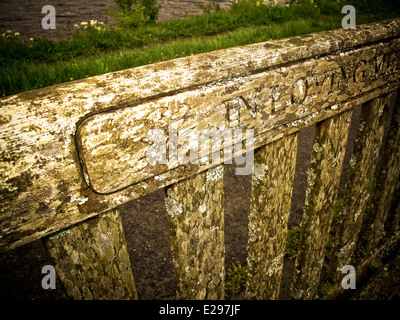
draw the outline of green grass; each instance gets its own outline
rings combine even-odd
[[[135,29],[107,28],[90,27],[83,31],[71,31],[71,40],[51,41],[43,39],[25,42],[14,36],[0,38],[0,95],[4,96],[42,87],[105,73],[214,50],[326,30],[340,28],[342,15],[338,4],[333,5],[321,0],[319,6],[305,0],[300,4],[281,7],[258,5],[256,0],[245,0],[234,5],[228,10],[220,10],[199,16],[159,23],[147,24]],[[365,12],[357,15],[357,25],[400,16],[400,10]]]
[[[183,38],[202,36],[211,36],[245,27],[267,25],[273,22],[281,22],[299,18],[310,18],[319,14],[318,9],[313,6],[306,6],[310,9],[305,11],[304,6],[278,7],[247,5],[233,5],[230,10],[221,10],[195,17],[174,20],[155,24],[147,24],[135,29],[117,28],[101,28],[89,27],[83,32],[79,32],[75,27],[71,31],[71,41],[48,41],[44,40],[26,44],[16,39],[9,38],[1,39],[0,51],[2,62],[28,59],[32,61],[51,62],[66,60],[83,55],[88,56],[104,51],[136,48],[147,44],[158,43]]]
[[[239,264],[233,264],[227,271],[226,279],[225,284],[225,290],[228,295],[229,296],[233,296],[238,294],[242,292],[244,292],[247,281],[248,275],[246,266],[242,266],[239,262]]]
[[[291,259],[295,258],[299,254],[299,250],[301,234],[301,230],[300,226],[293,226],[288,232],[287,237],[287,241],[285,249],[285,254]]]
[[[274,24],[269,26],[241,28],[235,31],[209,38],[197,38],[171,41],[165,44],[157,44],[143,48],[133,49],[124,49],[106,53],[98,53],[88,57],[79,57],[56,63],[37,62],[27,60],[16,63],[10,64],[0,69],[0,84],[2,95],[30,90],[49,85],[79,79],[86,77],[143,65],[209,51],[241,45],[318,31],[322,29],[326,30],[332,28],[332,23],[315,24],[313,20],[300,20],[287,23],[277,29]]]

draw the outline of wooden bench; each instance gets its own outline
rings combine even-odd
[[[0,100],[0,247],[3,252],[42,238],[68,296],[77,299],[136,299],[137,295],[118,208],[121,204],[166,187],[166,206],[171,233],[171,244],[179,299],[225,299],[223,162],[254,154],[249,222],[247,299],[278,299],[281,282],[295,169],[299,130],[310,125],[316,125],[292,289],[293,299],[312,299],[316,297],[324,262],[327,276],[333,284],[332,296],[340,291],[343,265],[355,265],[359,275],[382,250],[395,246],[399,238],[400,112],[398,94],[400,83],[400,19],[359,26],[354,30],[335,30],[225,49],[97,76],[5,97]],[[350,160],[344,197],[339,202],[337,196],[353,108],[361,105],[362,109],[357,135]],[[231,132],[230,149],[222,142],[215,148],[196,149],[193,143],[205,129],[215,133]],[[148,155],[158,145],[168,147],[164,157],[150,164]],[[165,133],[165,138],[152,139],[150,132]],[[383,140],[381,164],[377,168],[378,156]],[[192,149],[194,158],[181,162]],[[385,127],[389,128],[387,139],[383,139]],[[376,181],[373,173],[379,170]]]

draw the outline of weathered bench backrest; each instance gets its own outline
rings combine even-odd
[[[382,141],[385,115],[400,85],[400,19],[357,27],[353,30],[336,30],[226,49],[115,72],[6,97],[0,100],[0,183],[1,193],[0,221],[1,225],[0,248],[4,251],[50,235],[62,230],[72,230],[88,219],[113,210],[123,203],[168,186],[166,205],[175,238],[171,239],[178,279],[185,279],[184,265],[188,255],[196,252],[182,244],[192,228],[182,216],[189,215],[207,235],[194,235],[198,241],[222,241],[222,247],[208,253],[206,244],[199,255],[221,257],[210,269],[197,271],[201,280],[209,284],[211,271],[223,278],[223,214],[222,167],[218,166],[224,159],[183,164],[179,160],[193,145],[185,145],[186,141],[179,141],[177,150],[172,148],[172,132],[196,140],[204,129],[215,130],[253,129],[254,143],[247,142],[247,152],[257,148],[253,172],[248,251],[249,277],[248,298],[278,298],[297,150],[298,130],[317,123],[302,226],[302,250],[298,257],[294,295],[300,298],[312,298],[319,278],[326,240],[331,225],[353,107],[364,103],[358,142],[354,149],[343,210],[345,219],[353,219],[353,229],[340,228],[341,239],[336,244],[339,259],[352,255],[362,223],[362,216],[376,164],[376,153]],[[382,216],[386,217],[399,172],[398,134],[393,124],[391,133],[396,141],[389,149],[387,171],[390,178]],[[146,157],[156,141],[149,138],[149,132],[156,129],[166,132],[167,162],[151,164]],[[178,285],[182,298],[223,298],[222,281],[195,294],[183,285]],[[233,135],[232,144],[240,144],[247,138],[243,135]],[[213,151],[207,150],[195,157],[209,160]],[[309,252],[313,252],[314,262],[308,260]],[[243,153],[235,149],[231,157]]]

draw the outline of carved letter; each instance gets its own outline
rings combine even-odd
[[[325,71],[323,75],[316,74],[313,76],[314,82],[317,87],[317,94],[319,94],[322,92],[326,93],[330,92],[332,85],[333,76],[331,70],[327,71]]]
[[[294,106],[298,106],[302,104],[306,98],[307,96],[308,88],[308,84],[307,79],[303,78],[301,78],[294,83],[291,95],[291,102]]]
[[[361,60],[356,66],[354,72],[354,81],[355,83],[359,83],[364,81],[367,75],[367,63],[365,60]]]

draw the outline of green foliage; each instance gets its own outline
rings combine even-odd
[[[282,22],[297,18],[307,19],[308,18],[318,18],[320,14],[319,9],[317,8],[309,2],[300,5],[284,6],[272,5],[256,0],[242,0],[233,2],[230,10],[237,20],[242,23],[245,21],[249,23],[260,24],[268,24],[271,22]]]
[[[240,264],[233,264],[231,268],[228,269],[227,273],[227,277],[225,283],[225,289],[228,294],[235,295],[245,290],[245,288],[247,281],[247,267],[243,266],[239,263]]]
[[[282,25],[273,24],[266,26],[241,28],[224,34],[206,38],[205,37],[173,40],[166,43],[153,44],[150,46],[130,48],[129,44],[136,43],[145,44],[159,36],[168,36],[167,34],[153,35],[154,27],[143,26],[139,29],[146,29],[147,33],[140,37],[131,37],[135,33],[121,32],[113,28],[101,38],[104,48],[120,48],[116,50],[103,50],[99,47],[83,45],[80,43],[93,43],[85,38],[85,34],[77,35],[79,43],[69,43],[71,50],[68,51],[69,59],[62,57],[61,53],[56,50],[58,42],[52,43],[49,52],[43,53],[42,58],[34,59],[13,59],[11,54],[5,63],[0,66],[0,97],[16,93],[39,88],[45,86],[75,80],[108,72],[126,69],[170,59],[241,45],[309,33],[338,27],[333,20],[327,20],[316,24],[311,20],[290,21]],[[73,54],[79,52],[85,47],[87,51],[77,56]],[[119,44],[121,40],[125,40],[124,47]],[[40,41],[35,44],[40,46],[44,44]],[[2,48],[2,41],[0,37],[0,48]],[[34,49],[32,55],[36,57]]]
[[[400,1],[398,0],[355,0],[354,4],[347,1],[346,5],[347,4],[351,4],[356,8],[357,12],[373,12],[377,10],[382,11],[388,11],[395,10],[400,8]]]
[[[315,3],[315,4],[320,10],[321,14],[336,14],[341,13],[342,7],[346,4],[339,2],[341,1],[334,1],[320,0],[316,0]]]
[[[355,7],[357,13],[365,13],[379,11],[386,11],[399,10],[400,6],[400,0],[351,0],[353,1],[345,0],[291,0],[290,3],[293,4],[303,5],[308,3],[316,6],[321,9],[321,13],[328,14],[336,14],[340,13],[343,6],[347,5],[351,5]]]
[[[217,3],[212,2],[210,3],[204,4],[200,2],[198,2],[199,9],[200,8],[203,12],[203,14],[209,14],[214,11],[218,11],[221,10],[220,5]]]
[[[334,213],[332,221],[332,226],[335,226],[339,224],[340,220],[340,218],[343,206],[343,199],[339,199],[335,202],[334,209]]]
[[[292,258],[296,257],[299,252],[300,241],[301,235],[301,229],[299,226],[295,226],[289,230],[287,236],[287,240],[285,250],[285,254],[286,254],[291,258]]]
[[[332,253],[333,248],[334,250],[334,245],[335,237],[337,230],[341,221],[341,216],[343,205],[343,200],[341,199],[337,199],[334,206],[334,211],[331,225],[330,234],[329,234],[325,249],[325,258],[329,259]]]
[[[107,12],[117,23],[119,27],[127,29],[132,28],[137,28],[149,22],[155,22],[158,16],[158,12],[161,7],[160,5],[156,5],[156,0],[115,0],[115,2],[121,10],[117,10],[113,8],[108,8]]]
[[[270,6],[255,0],[241,0],[233,3],[229,9],[221,9],[216,5],[204,6],[207,14],[164,22],[150,23],[158,12],[153,0],[117,0],[119,10],[113,9],[117,12],[120,28],[108,28],[98,21],[83,22],[72,29],[70,39],[53,41],[42,39],[34,39],[27,41],[22,41],[17,33],[7,32],[0,37],[0,97],[53,84],[65,82],[103,73],[134,67],[159,61],[235,46],[310,33],[325,30],[340,28],[342,13],[322,14],[329,11],[323,4],[329,2],[324,0],[303,0],[299,3],[287,6]],[[377,11],[365,14],[357,14],[357,24],[365,23],[392,18],[400,15],[400,11]],[[148,8],[155,8],[153,13],[149,13]]]
[[[147,19],[145,17],[143,13],[145,8],[141,6],[138,6],[134,8],[127,11],[120,11],[113,8],[108,8],[106,11],[116,22],[119,27],[126,29],[133,28],[137,28],[145,24]]]
[[[138,2],[137,0],[114,0],[114,1],[122,10],[125,13],[131,10],[134,5],[136,6]]]
[[[318,292],[319,299],[322,299],[330,294],[331,291],[334,286],[332,282],[326,279],[321,279],[321,280],[319,283],[317,292]]]
[[[145,19],[148,19],[148,21],[153,22],[155,22],[156,21],[158,17],[159,11],[161,9],[161,5],[156,5],[157,0],[141,0],[140,3],[144,8],[144,12],[143,12]]]

